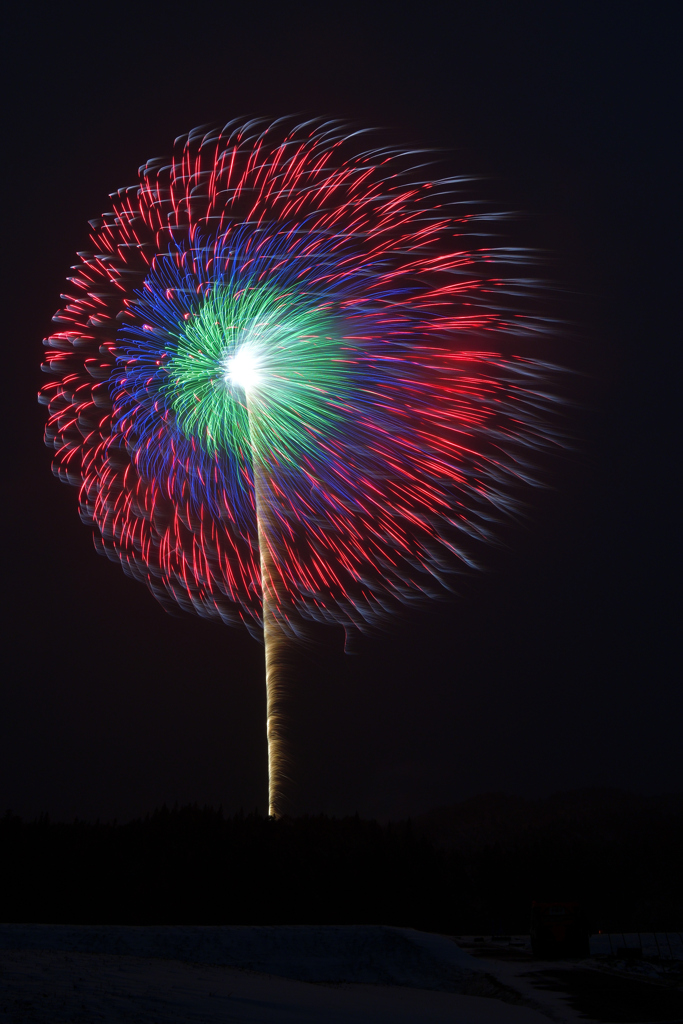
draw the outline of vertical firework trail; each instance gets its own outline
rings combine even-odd
[[[266,694],[266,728],[268,759],[268,801],[269,815],[276,817],[280,816],[283,803],[286,759],[284,734],[284,706],[286,698],[287,674],[292,670],[290,643],[277,617],[276,611],[283,603],[283,587],[271,549],[274,542],[274,532],[271,528],[272,518],[269,514],[267,490],[263,467],[255,454],[253,461],[254,494],[260,562],[262,602],[263,636],[265,652]],[[253,413],[249,410],[250,421]]]
[[[177,140],[171,160],[155,159],[140,167],[138,184],[111,194],[112,209],[91,222],[91,247],[78,254],[42,369],[53,377],[39,397],[50,408],[45,442],[56,451],[52,468],[59,479],[79,487],[80,518],[93,528],[96,549],[146,585],[161,604],[248,629],[265,643],[270,814],[285,810],[284,704],[292,668],[292,642],[313,622],[341,626],[348,637],[375,630],[398,612],[449,592],[456,574],[475,568],[499,521],[520,509],[519,488],[535,482],[531,454],[557,446],[547,380],[553,368],[531,356],[548,332],[547,320],[530,314],[536,286],[519,272],[528,258],[517,249],[486,246],[492,213],[472,205],[459,178],[428,178],[423,158],[392,148],[364,148],[363,135],[335,122],[233,121],[221,129],[198,129]]]

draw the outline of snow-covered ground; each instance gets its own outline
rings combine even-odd
[[[446,937],[402,928],[375,926],[119,926],[1,925],[0,930],[0,949],[39,949],[87,953],[100,953],[228,966],[309,982],[384,984],[463,992],[470,988],[473,975],[483,970],[479,962]]]
[[[156,927],[0,925],[0,1022],[125,1022],[132,1024],[174,1024],[200,1022],[258,1022],[264,1024],[347,1024],[544,1024],[545,1019],[534,1010],[471,994],[482,979],[482,965],[447,938],[406,929],[374,927]]]

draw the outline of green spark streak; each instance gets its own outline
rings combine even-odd
[[[257,460],[266,465],[299,464],[302,454],[314,454],[318,438],[327,434],[339,416],[335,407],[350,385],[348,371],[341,360],[339,332],[328,304],[313,296],[288,291],[279,294],[271,287],[254,287],[235,292],[226,285],[214,287],[194,314],[178,325],[175,349],[167,363],[168,379],[165,389],[180,429],[189,438],[196,438],[210,454],[231,453],[241,461]],[[238,351],[246,350],[258,369],[258,380],[249,390],[251,424],[244,390],[229,381],[229,363]]]

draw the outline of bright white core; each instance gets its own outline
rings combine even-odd
[[[235,356],[225,361],[225,375],[226,381],[247,391],[259,383],[258,362],[253,352],[245,347],[236,350]]]

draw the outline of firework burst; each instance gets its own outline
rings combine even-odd
[[[451,180],[426,180],[403,152],[362,148],[362,137],[334,124],[233,122],[220,131],[196,131],[177,141],[172,161],[150,161],[141,168],[139,184],[112,194],[112,210],[91,223],[92,250],[79,254],[43,367],[57,378],[40,393],[50,412],[45,441],[56,449],[54,472],[80,488],[81,518],[95,527],[95,546],[149,588],[160,602],[232,624],[242,623],[266,641],[271,814],[281,809],[283,774],[281,711],[287,639],[307,620],[339,624],[349,633],[374,627],[402,605],[440,594],[490,533],[491,523],[514,508],[519,481],[530,481],[526,451],[549,444],[543,365],[511,353],[511,342],[539,325],[510,307],[526,284],[512,278],[520,253],[481,248]]]

